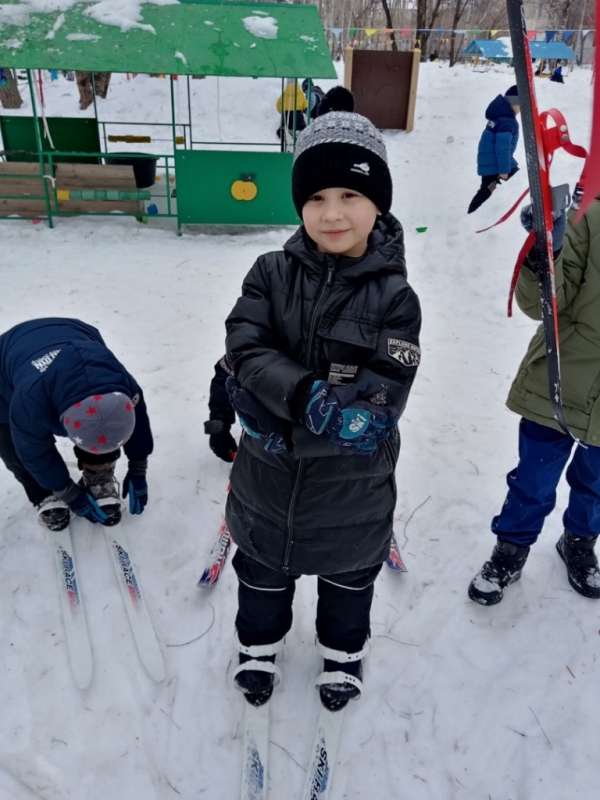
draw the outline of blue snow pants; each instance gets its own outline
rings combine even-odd
[[[500,539],[519,545],[530,545],[534,543],[541,531],[545,518],[554,508],[556,501],[556,487],[575,443],[569,435],[522,418],[519,429],[519,464],[506,476],[509,490],[500,514],[493,518],[491,528]],[[566,473],[566,478],[570,488],[569,502],[563,517],[564,528],[573,535],[592,538],[600,533],[600,447],[577,445]]]

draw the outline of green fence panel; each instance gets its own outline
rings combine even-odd
[[[101,150],[97,121],[93,118],[46,117],[55,150],[97,153]],[[34,117],[0,115],[0,129],[8,161],[38,161]],[[53,159],[57,162],[84,163],[99,164],[99,157],[63,156]],[[42,121],[38,119],[41,139],[45,150],[49,152],[53,149],[44,135]]]
[[[215,224],[297,224],[299,220],[291,199],[291,183],[292,153],[243,151],[236,152],[207,150],[180,151],[175,154],[178,219],[180,223]]]

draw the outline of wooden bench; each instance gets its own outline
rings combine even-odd
[[[47,210],[46,203],[44,199],[44,180],[40,173],[40,167],[38,163],[26,162],[0,162],[0,216],[16,215],[31,216],[41,215],[45,217]],[[16,199],[6,199],[6,195]]]
[[[95,213],[123,213],[137,216],[144,213],[144,203],[138,199],[112,199],[108,200],[92,199],[74,199],[69,197],[70,191],[93,190],[108,190],[137,193],[133,167],[128,165],[102,165],[67,163],[56,164],[55,181],[41,176],[38,162],[0,162],[0,215],[46,216],[47,210],[44,194],[43,180],[56,186],[58,206],[54,196],[54,187],[49,185],[52,211],[76,214]]]
[[[133,167],[128,165],[100,165],[59,163],[56,168],[56,186],[57,192],[67,192],[71,190],[82,190],[86,189],[101,190],[118,190],[137,193]],[[59,197],[59,208],[60,212],[77,213],[111,213],[118,212],[127,214],[138,215],[143,213],[143,203],[139,200],[94,200],[70,199],[64,200]]]

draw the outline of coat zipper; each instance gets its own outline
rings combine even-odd
[[[293,516],[298,493],[300,485],[303,468],[303,459],[300,457],[299,461],[293,489],[290,499],[287,520],[288,533],[287,538],[282,568],[284,572],[288,572],[292,548],[294,544],[293,523]],[[329,264],[327,271],[327,276],[319,292],[312,314],[309,330],[308,343],[307,350],[309,358],[309,364],[312,360],[312,347],[317,321],[319,308],[326,292],[332,284],[333,280],[335,265]]]
[[[312,362],[312,348],[317,321],[319,308],[326,292],[330,287],[333,281],[334,272],[335,268],[333,264],[329,264],[327,271],[327,276],[319,292],[313,311],[309,328],[309,332],[307,350],[309,358],[309,362]]]
[[[303,459],[300,457],[294,485],[289,505],[287,518],[288,534],[287,538],[283,564],[283,571],[288,573],[292,547],[294,545],[293,522],[293,515],[303,469]]]

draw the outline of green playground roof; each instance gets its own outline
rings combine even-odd
[[[90,0],[64,0],[54,3],[54,8],[63,8],[46,14],[33,10],[26,0],[0,0],[0,67],[68,70],[263,77],[293,77],[336,78],[335,72],[317,8],[313,6],[261,3],[197,3],[193,0],[148,0],[140,0],[140,17],[113,12],[120,4],[111,2],[112,16]]]

